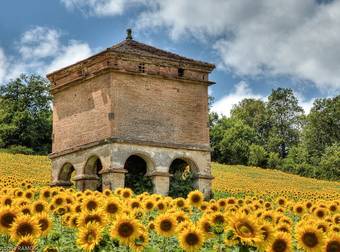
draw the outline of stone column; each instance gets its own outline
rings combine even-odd
[[[146,175],[151,177],[154,187],[153,192],[157,194],[166,195],[168,195],[170,184],[170,177],[172,176],[170,173],[166,172],[157,171],[153,171],[152,173]]]
[[[73,185],[70,181],[66,181],[56,180],[58,181],[51,182],[49,185],[49,186],[54,187],[71,187]]]
[[[78,175],[73,178],[73,179],[76,183],[76,188],[81,191],[85,191],[87,189],[92,190],[96,190],[98,185],[99,177],[96,175],[92,175],[84,174],[82,175]]]
[[[106,189],[114,190],[118,188],[123,188],[125,184],[125,175],[128,171],[123,168],[111,168],[107,169],[103,169],[100,173],[102,176],[103,186],[103,190]]]
[[[203,193],[206,199],[210,199],[212,195],[212,180],[215,178],[211,175],[205,174],[197,174],[196,179],[196,185],[195,185],[197,189]]]

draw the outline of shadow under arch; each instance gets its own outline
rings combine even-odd
[[[58,181],[65,182],[65,183],[69,183],[69,187],[70,186],[74,184],[71,182],[72,173],[75,172],[75,168],[74,167],[71,163],[68,162],[64,164],[63,165],[60,170],[58,176]]]
[[[171,174],[170,181],[169,192],[169,196],[174,197],[186,197],[190,191],[197,189],[196,188],[199,170],[195,162],[191,159],[186,157],[175,157],[172,161],[169,167],[169,173]]]
[[[91,155],[87,160],[85,165],[83,169],[83,174],[86,175],[93,175],[97,176],[97,181],[96,190],[98,191],[102,191],[102,176],[100,173],[100,172],[103,168],[102,163],[100,159],[97,155]]]
[[[139,194],[143,192],[147,192],[152,193],[153,189],[153,185],[151,177],[147,176],[154,168],[153,161],[147,156],[143,154],[137,153],[132,153],[126,160],[124,164],[124,169],[128,171],[125,175],[125,179],[124,186],[133,189],[134,193]]]

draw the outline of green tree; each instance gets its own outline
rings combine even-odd
[[[334,144],[331,146],[327,147],[324,154],[322,155],[320,163],[320,167],[322,168],[322,176],[327,179],[335,180],[340,181],[340,143],[336,143],[338,144]]]
[[[265,102],[255,99],[244,99],[232,108],[231,113],[231,118],[237,119],[242,121],[250,127],[256,130],[259,142],[262,146],[265,146],[267,142],[269,127],[270,127],[268,115]]]
[[[222,162],[233,164],[247,164],[249,157],[249,149],[251,144],[257,143],[257,139],[255,130],[239,120],[225,119],[223,123],[222,129],[226,128],[222,134],[222,138],[218,145],[218,149],[220,156]]]
[[[268,139],[268,143],[270,151],[278,152],[281,158],[287,157],[288,149],[295,145],[299,142],[299,136],[300,130],[302,126],[304,113],[302,108],[298,104],[298,100],[291,89],[283,88],[279,88],[272,91],[271,95],[268,97],[267,110],[268,108],[270,128]]]
[[[262,167],[266,167],[267,162],[267,158],[268,154],[265,149],[261,146],[260,145],[252,144],[249,149],[249,157],[248,164],[250,165]]]
[[[21,75],[20,77],[7,83],[6,85],[1,86],[0,91],[0,147],[4,148],[8,148],[12,146],[24,146],[32,149],[37,153],[48,153],[51,149],[51,133],[52,129],[51,122],[51,96],[49,92],[50,88],[50,83],[42,77],[37,75]]]
[[[333,98],[319,99],[315,100],[312,108],[306,120],[306,124],[303,130],[302,137],[302,141],[304,145],[306,145],[310,158],[315,165],[319,163],[320,159],[326,148],[336,143],[340,143],[340,95]]]

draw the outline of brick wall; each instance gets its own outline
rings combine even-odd
[[[207,95],[207,85],[198,84],[174,80],[154,78],[142,74],[134,75],[115,72],[102,75],[57,92],[54,97],[53,132],[53,152],[58,152],[69,148],[104,139],[112,136],[165,143],[209,145]],[[111,112],[111,119],[108,118]]]

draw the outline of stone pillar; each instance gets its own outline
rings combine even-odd
[[[150,176],[152,179],[152,180],[154,187],[153,192],[157,194],[166,195],[168,195],[170,184],[170,177],[172,176],[169,172],[154,171],[151,173],[146,175],[146,176]]]
[[[76,188],[81,191],[85,191],[87,189],[92,190],[96,190],[98,185],[99,177],[96,175],[92,175],[84,174],[82,175],[78,175],[73,178],[73,179],[76,183]]]
[[[54,187],[71,187],[73,185],[70,181],[66,181],[56,180],[58,181],[51,182],[49,185],[49,186]]]
[[[212,180],[215,178],[211,175],[201,174],[197,174],[196,179],[196,185],[195,185],[197,189],[203,193],[206,199],[210,199],[212,195]]]
[[[103,169],[100,173],[102,176],[103,186],[103,190],[106,189],[114,190],[118,188],[123,188],[125,184],[125,175],[128,171],[123,168],[111,168],[107,169]]]

